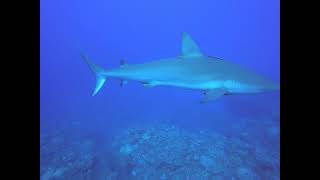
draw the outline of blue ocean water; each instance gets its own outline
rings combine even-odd
[[[120,87],[120,80],[110,79],[96,96],[91,96],[95,83],[95,77],[81,58],[80,53],[84,52],[91,60],[107,69],[119,67],[121,59],[125,59],[128,64],[142,63],[162,58],[178,56],[181,52],[182,32],[189,33],[205,54],[219,57],[245,66],[252,69],[276,82],[280,82],[280,29],[279,24],[280,4],[278,0],[267,0],[245,1],[227,0],[222,1],[204,0],[149,1],[145,0],[130,1],[126,0],[109,1],[41,0],[40,29],[41,58],[40,75],[40,119],[41,127],[40,138],[41,179],[201,179],[219,178],[230,179],[279,179],[280,151],[279,134],[280,92],[261,94],[223,97],[214,102],[206,104],[198,103],[203,97],[202,92],[170,87],[145,88],[139,83],[130,81],[125,87]],[[223,144],[223,152],[216,156],[210,153],[221,152],[210,147],[221,147],[217,143]],[[193,146],[188,143],[200,142]],[[217,164],[224,164],[217,169]],[[189,155],[184,154],[188,148]],[[160,158],[161,152],[165,154]]]

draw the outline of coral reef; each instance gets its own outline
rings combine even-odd
[[[129,130],[121,136],[117,137],[113,145],[114,151],[118,151],[117,156],[119,161],[123,161],[122,165],[119,169],[127,169],[127,178],[137,179],[206,179],[279,179],[279,169],[272,164],[268,153],[264,153],[256,154],[256,149],[240,139],[232,138],[228,138],[216,133],[211,132],[191,133],[173,126],[164,126],[153,127],[137,129],[137,128]],[[269,171],[260,171],[258,175],[255,170],[262,166],[269,167]]]
[[[40,135],[40,161],[41,165],[40,172],[40,180],[48,180],[77,179],[82,180],[91,179],[95,176],[93,171],[97,162],[94,147],[92,140],[88,139],[67,139],[66,136],[59,134],[50,136],[48,135]]]
[[[90,135],[86,134],[82,131],[77,133],[70,131],[62,131],[54,134],[46,133],[42,133],[40,137],[40,176],[41,180],[57,180],[68,179],[87,180],[91,179],[104,180],[140,180],[144,179],[153,180],[191,180],[232,179],[237,180],[266,179],[270,180],[279,179],[280,157],[278,146],[278,141],[274,140],[279,138],[279,127],[275,124],[270,124],[264,127],[264,132],[259,134],[264,141],[256,143],[258,135],[257,130],[253,124],[258,125],[258,123],[252,122],[241,122],[237,128],[244,127],[237,130],[238,134],[235,131],[228,135],[212,131],[205,130],[197,131],[188,131],[170,124],[164,124],[128,129],[114,138],[112,143],[108,144],[100,135]],[[266,148],[266,143],[274,143],[274,148]],[[239,136],[239,134],[247,134],[243,136]],[[102,141],[96,139],[99,137]],[[253,134],[257,134],[254,138]]]

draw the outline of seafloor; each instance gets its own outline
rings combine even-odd
[[[166,123],[140,127],[132,127],[120,133],[109,141],[102,136],[93,131],[77,131],[77,126],[72,126],[55,130],[55,133],[41,132],[40,147],[40,174],[41,180],[58,180],[62,179],[87,180],[128,180],[132,179],[161,180],[207,180],[234,179],[245,180],[258,179],[267,180],[280,179],[280,166],[279,121],[255,121],[245,120],[234,126],[230,127],[231,131],[226,134],[205,130],[190,130],[170,124]]]

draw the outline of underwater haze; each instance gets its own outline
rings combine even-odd
[[[82,58],[81,53],[85,54],[95,63],[107,69],[118,68],[122,59],[129,64],[140,64],[164,58],[181,56],[183,31],[188,33],[197,43],[203,54],[218,57],[251,69],[279,84],[280,80],[280,4],[279,0],[238,1],[234,0],[180,0],[172,1],[166,0],[156,1],[138,0],[134,1],[124,0],[109,1],[97,0],[93,1],[73,0],[40,0],[40,11],[40,180],[72,179],[78,180],[93,179],[101,180],[156,179],[166,180],[231,179],[280,179],[280,92],[225,96],[205,104],[199,103],[204,96],[203,91],[161,86],[146,88],[140,82],[130,81],[124,86],[120,86],[121,80],[110,78],[96,96],[91,96],[95,87],[95,76]]]

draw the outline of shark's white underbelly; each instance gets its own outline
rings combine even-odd
[[[232,93],[246,93],[250,91],[254,91],[254,86],[248,84],[242,83],[238,81],[234,80],[213,80],[215,81],[201,82],[157,82],[156,85],[161,85],[174,86],[184,88],[192,89],[205,90],[209,90],[222,88],[227,90],[227,92]]]
[[[197,79],[186,79],[182,76],[177,76],[169,77],[161,72],[157,74],[156,72],[150,73],[152,72],[143,72],[136,71],[128,73],[120,72],[122,73],[108,74],[121,79],[133,80],[142,82],[150,86],[170,86],[189,89],[202,90],[210,90],[223,88],[229,93],[249,93],[253,92],[258,91],[256,87],[252,84],[245,83],[231,78],[229,79],[224,79],[210,80],[205,76],[197,76]],[[152,76],[149,75],[152,74]]]

